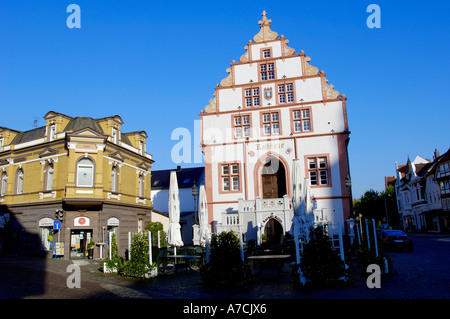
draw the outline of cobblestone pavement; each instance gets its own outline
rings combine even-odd
[[[441,235],[415,234],[411,236],[415,245],[414,253],[398,252],[389,253],[394,263],[394,268],[390,274],[382,277],[381,288],[369,289],[366,284],[367,274],[355,262],[353,265],[352,278],[350,282],[342,286],[324,289],[308,290],[299,290],[293,286],[289,274],[278,275],[275,271],[267,270],[256,276],[254,286],[246,289],[221,289],[203,288],[198,272],[186,271],[182,269],[175,273],[160,275],[156,278],[145,280],[124,278],[115,274],[105,274],[100,271],[98,261],[86,260],[79,261],[65,260],[53,260],[29,257],[0,257],[0,272],[2,277],[0,283],[0,299],[159,299],[257,299],[261,300],[274,299],[424,299],[450,299],[450,237]],[[72,273],[67,271],[67,267],[74,263],[79,265],[81,272],[81,288],[68,288],[67,279]],[[288,270],[287,264],[284,270]]]

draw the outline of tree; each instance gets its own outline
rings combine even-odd
[[[385,212],[383,200],[378,192],[372,189],[366,191],[363,196],[359,199],[355,200],[354,205],[355,216],[363,216],[363,218],[374,218],[377,220],[381,220]]]
[[[167,247],[167,237],[166,233],[163,229],[163,226],[161,222],[150,222],[146,225],[145,230],[146,232],[150,231],[152,233],[153,241],[153,246],[157,245],[158,237],[158,230],[160,233],[160,247]]]
[[[380,196],[382,196],[385,203],[385,208],[386,216],[388,220],[390,226],[397,228],[400,226],[400,217],[398,213],[398,209],[396,199],[395,189],[393,185],[388,185],[384,191],[380,193]]]
[[[394,186],[388,185],[384,191],[380,193],[372,189],[365,192],[363,196],[359,199],[355,199],[353,204],[354,208],[355,216],[362,216],[363,218],[374,219],[378,222],[385,222],[387,217],[390,225],[394,227],[398,226],[398,213],[396,203]]]

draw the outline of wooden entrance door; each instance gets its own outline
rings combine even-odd
[[[263,197],[264,199],[273,198],[278,198],[278,188],[277,175],[275,174],[272,174],[268,175],[262,175],[263,193]]]

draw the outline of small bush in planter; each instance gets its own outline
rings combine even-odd
[[[102,268],[102,271],[107,272],[117,272],[121,271],[124,262],[122,258],[118,255],[118,249],[115,234],[112,234],[111,243],[110,242],[111,248],[111,258],[107,258],[101,261]]]
[[[156,268],[156,263],[150,264],[149,260],[148,243],[148,233],[139,233],[133,236],[131,244],[131,251],[130,260],[125,263],[122,268],[120,274],[124,276],[131,277],[153,277],[156,275],[149,275],[155,272],[151,272]]]
[[[95,244],[92,239],[91,239],[86,248],[87,248],[88,258],[91,259],[93,258],[93,252]]]
[[[247,263],[243,263],[241,258],[239,240],[237,236],[233,231],[212,235],[211,245],[210,262],[204,265],[200,268],[200,272],[203,284],[208,286],[212,285],[221,284],[238,287],[239,286],[246,286],[252,283],[252,274],[251,269]]]

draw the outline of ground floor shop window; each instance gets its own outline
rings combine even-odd
[[[51,227],[40,227],[40,231],[41,247],[42,250],[50,251],[52,250],[53,238],[53,228]]]
[[[52,250],[53,246],[53,241],[54,233],[53,226],[54,220],[50,218],[42,218],[39,222],[39,226],[40,242],[41,250],[50,251]]]

